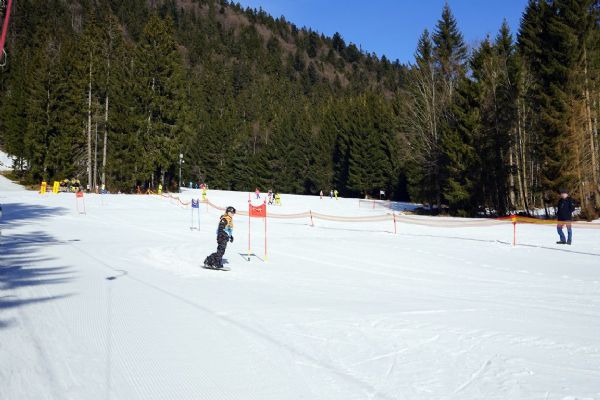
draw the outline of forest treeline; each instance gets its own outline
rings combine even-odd
[[[493,37],[487,37],[469,49],[448,4],[443,8],[435,29],[418,37],[414,63],[404,65],[345,42],[342,32],[329,37],[286,20],[222,0],[19,0],[13,4],[5,64],[0,70],[0,147],[15,158],[14,173],[25,183],[76,177],[93,188],[105,184],[109,190],[131,191],[136,185],[178,187],[180,165],[183,182],[206,182],[213,188],[237,190],[272,189],[286,193],[313,194],[335,188],[344,196],[377,195],[381,189],[394,198],[420,202],[456,215],[503,214],[516,210],[528,211],[554,205],[559,187],[567,188],[581,205],[585,217],[595,217],[600,210],[600,155],[597,123],[600,112],[600,0],[530,0],[523,14],[519,31],[513,34],[505,22]]]

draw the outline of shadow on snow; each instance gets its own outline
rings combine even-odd
[[[17,203],[2,204],[3,213],[1,223],[2,232],[0,239],[0,329],[9,327],[14,323],[14,319],[5,319],[1,317],[7,310],[62,298],[69,296],[68,294],[27,298],[23,298],[10,294],[11,291],[26,287],[33,287],[66,283],[72,279],[72,274],[67,266],[41,266],[51,264],[56,258],[39,255],[41,249],[47,246],[61,245],[66,243],[42,231],[14,234],[7,233],[8,229],[24,225],[32,225],[41,219],[53,216],[66,214],[67,210],[63,208],[42,206]]]

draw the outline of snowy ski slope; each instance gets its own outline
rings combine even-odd
[[[573,247],[555,245],[558,236],[552,226],[518,226],[519,246],[513,248],[511,224],[458,228],[397,223],[398,234],[390,221],[357,223],[315,220],[312,228],[308,219],[268,219],[268,262],[264,262],[263,220],[253,220],[252,250],[257,256],[246,262],[248,222],[241,214],[235,217],[235,240],[225,252],[231,272],[208,271],[199,267],[204,257],[216,249],[215,234],[219,211],[200,205],[200,230],[190,230],[191,211],[176,201],[156,196],[85,195],[86,215],[76,213],[74,194],[42,195],[24,190],[0,177],[0,201],[4,210],[0,248],[0,400],[84,399],[263,399],[462,399],[600,399],[600,229],[575,229]],[[358,208],[358,200],[282,195],[283,205],[268,211],[287,214],[311,211],[338,216],[374,216],[386,212],[381,209]],[[209,199],[215,204],[247,209],[248,193],[209,191]],[[200,193],[188,190],[180,196],[184,202]],[[434,224],[442,219],[424,218]]]

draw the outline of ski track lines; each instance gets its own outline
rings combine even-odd
[[[111,314],[110,345],[114,354],[111,360],[122,369],[137,398],[142,399],[189,399],[204,398],[198,388],[204,388],[207,394],[219,399],[236,399],[223,386],[211,378],[211,371],[203,371],[194,365],[193,360],[185,357],[179,361],[188,368],[178,367],[178,373],[173,383],[173,370],[170,375],[160,363],[164,362],[170,364],[158,354],[153,354],[151,350],[169,348],[173,356],[181,351],[165,331],[165,327],[160,325],[161,320],[172,322],[175,318],[166,317],[165,313],[169,310],[168,305],[164,303],[160,310],[149,310],[139,303],[140,298],[158,293],[168,293],[159,288],[129,275],[125,275],[113,281],[106,281],[107,291],[112,295],[111,303],[118,303],[115,298],[120,298],[120,302],[128,304],[127,310],[121,310],[117,307],[106,311]],[[79,252],[95,262],[97,266],[111,273],[120,271],[74,245]],[[139,285],[124,285],[128,281],[142,284],[145,289],[140,291]],[[145,293],[149,288],[154,289],[151,294]],[[149,330],[153,331],[151,335],[143,334]],[[181,326],[181,320],[174,325]],[[179,309],[179,304],[172,309]],[[194,334],[191,329],[187,334]],[[117,399],[122,397],[117,393]],[[138,337],[131,338],[132,334]]]
[[[368,275],[374,275],[387,278],[394,278],[406,285],[410,285],[408,281],[439,284],[445,280],[412,277],[397,273],[382,271],[381,269],[389,270],[395,267],[392,266],[369,262],[360,262],[360,266],[369,265],[377,268],[376,270],[350,266],[359,263],[356,259],[346,258],[347,262],[342,264],[334,261],[326,261],[317,258],[285,252],[277,251],[270,251],[273,253],[309,262],[314,265],[315,264],[325,265],[331,267],[357,272]],[[599,318],[600,314],[594,313],[587,313],[579,311],[576,309],[569,309],[532,304],[525,305],[530,308],[535,308],[548,311],[557,312],[573,313],[578,314],[584,317],[590,317]],[[497,305],[509,306],[512,308],[517,309],[523,306],[521,303],[506,301],[499,302],[495,300],[487,300],[483,298],[479,298],[476,302]],[[444,296],[432,293],[427,296],[443,298],[450,300],[462,300],[468,303],[474,300],[468,297],[454,295],[450,296]],[[337,259],[345,257],[337,255],[335,255]],[[406,268],[399,268],[401,270]]]
[[[434,282],[428,279],[416,279],[387,271],[394,269],[399,272],[406,272],[406,268],[402,267],[397,268],[389,265],[375,262],[358,262],[355,258],[341,256],[339,251],[330,248],[328,261],[312,257],[279,251],[275,252],[279,257],[291,257],[308,262],[310,266],[320,265],[342,269],[369,275],[375,275],[387,278],[395,278],[401,281],[426,282],[440,283],[437,278]],[[567,345],[550,342],[539,338],[529,338],[522,336],[512,337],[513,344],[527,347],[534,346],[551,351],[561,350],[570,354],[583,353],[587,359],[594,358],[600,362],[600,351],[596,348],[585,349],[580,346],[573,348]],[[573,313],[578,314],[585,318],[591,317],[597,321],[599,314],[579,312],[580,305],[576,304],[571,308],[558,307],[539,304],[525,304],[525,307],[556,312]],[[462,392],[481,376],[490,366],[491,360],[486,360],[480,368],[463,384],[456,389],[455,394]],[[502,301],[502,306],[518,309],[524,305],[516,302]],[[454,312],[464,310],[421,310],[413,313],[443,313],[447,311]],[[529,285],[514,281],[514,285],[526,290]],[[591,373],[587,369],[570,368],[574,372]],[[502,337],[504,342],[509,342],[510,336],[497,335],[498,340]],[[553,290],[552,287],[542,286],[541,290]],[[537,363],[543,366],[549,366],[549,363]],[[489,279],[485,282],[493,283],[496,281]],[[398,314],[409,314],[412,312],[399,312]],[[461,298],[466,301],[473,300],[468,298]],[[434,272],[432,276],[442,275]],[[499,304],[496,300],[490,304]],[[570,298],[577,293],[570,293]],[[523,374],[517,371],[515,375]],[[351,266],[360,264],[360,267]],[[413,272],[415,270],[408,269],[408,271]],[[500,282],[504,284],[513,282]],[[453,299],[458,298],[454,295]],[[434,298],[438,296],[433,294]]]
[[[459,274],[453,269],[451,277],[445,272],[437,269],[435,260],[424,259],[420,257],[411,259],[407,258],[391,263],[369,260],[357,262],[356,258],[341,255],[343,251],[336,251],[329,246],[327,250],[330,255],[329,259],[336,260],[332,262],[287,252],[274,252],[283,255],[287,255],[314,263],[318,263],[368,274],[397,278],[402,281],[408,281],[447,285],[453,281],[464,285],[469,282],[492,284],[500,287],[515,288],[523,292],[530,292],[536,289],[546,293],[558,290],[562,291],[569,290],[567,299],[571,300],[581,296],[582,302],[571,309],[532,304],[536,300],[535,296],[531,297],[527,306],[552,311],[571,313],[576,313],[584,317],[600,318],[600,314],[592,312],[582,312],[587,306],[591,310],[597,310],[597,307],[589,307],[589,299],[581,294],[582,287],[565,287],[561,285],[557,286],[557,280],[547,277],[545,286],[534,282],[519,280],[504,280],[475,277],[471,269],[468,274]],[[476,266],[470,261],[462,257],[456,257],[438,253],[434,257],[441,257],[456,261],[464,265]],[[502,272],[514,274],[523,272],[501,267],[494,268],[487,265],[483,268],[492,268]],[[408,260],[413,265],[416,261],[428,263],[418,268],[412,268],[406,265]],[[518,307],[524,304],[505,301],[500,304]],[[431,252],[422,249],[418,254],[434,256]],[[453,295],[452,299],[461,299],[467,301],[472,301],[472,299]],[[351,266],[357,264],[370,267],[369,269]],[[320,246],[318,242],[312,242],[310,247]],[[592,293],[600,293],[600,288],[595,288]],[[584,281],[576,279],[572,283],[581,283]],[[570,279],[565,276],[561,276],[560,279]],[[499,304],[495,301],[489,304]],[[527,270],[526,275],[531,275]]]
[[[158,286],[135,277],[131,275],[126,275],[124,279],[134,281],[144,286],[174,299],[179,303],[187,304],[197,310],[231,326],[235,327],[238,332],[231,343],[235,343],[240,340],[239,336],[241,332],[245,336],[248,334],[262,342],[266,342],[270,348],[275,346],[286,351],[284,352],[290,354],[287,358],[294,359],[301,358],[328,371],[333,375],[344,380],[349,385],[355,389],[348,390],[346,394],[354,392],[360,393],[366,391],[372,391],[374,390],[369,383],[361,381],[359,377],[353,376],[341,371],[336,367],[314,357],[303,353],[294,347],[267,333],[254,326],[248,325],[230,316],[222,315],[214,312],[207,308]],[[162,384],[152,388],[146,387],[143,398],[151,394],[156,395],[165,390],[162,385],[167,383],[163,382]],[[89,257],[96,260],[101,265],[114,271],[114,269],[102,261],[80,249],[77,249]],[[155,398],[192,398],[194,397],[178,392],[177,397],[159,396]],[[132,362],[135,358],[134,354],[130,354],[124,359]],[[385,399],[390,399],[394,398],[386,395],[382,395],[378,398]],[[220,351],[219,355],[215,354],[215,357],[223,357]],[[271,371],[270,380],[275,378]],[[140,385],[136,384],[138,391],[141,390]],[[135,384],[135,374],[133,374],[133,378]],[[132,370],[131,365],[127,369]],[[230,398],[225,396],[220,397],[221,398]],[[124,348],[119,350],[128,351]],[[120,321],[123,323],[129,323],[125,321]],[[245,393],[246,396],[251,393]],[[77,248],[74,244],[73,247]]]

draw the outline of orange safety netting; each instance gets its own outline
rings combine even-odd
[[[443,217],[423,217],[391,213],[368,216],[338,216],[319,213],[311,210],[306,212],[286,214],[269,213],[267,218],[286,219],[302,219],[307,218],[341,222],[372,222],[389,221],[426,226],[452,228],[479,227],[499,225],[512,223],[525,224],[556,225],[559,221],[521,216],[509,216],[497,218],[463,219],[447,219]],[[600,223],[593,223],[581,221],[560,221],[562,223],[571,223],[574,227],[588,229],[600,229]],[[182,206],[188,206],[192,202],[184,202],[178,196],[174,196],[170,194],[161,194],[162,197],[177,200]],[[218,206],[207,199],[201,202],[205,203],[212,208],[220,211],[224,211],[225,207]],[[238,210],[237,215],[248,216],[248,211]]]
[[[528,224],[549,225],[566,224],[568,223],[575,227],[579,228],[588,229],[600,229],[600,223],[595,223],[583,221],[560,221],[552,219],[540,219],[531,217],[521,216],[508,216],[499,218],[497,219],[506,222],[511,222]]]

